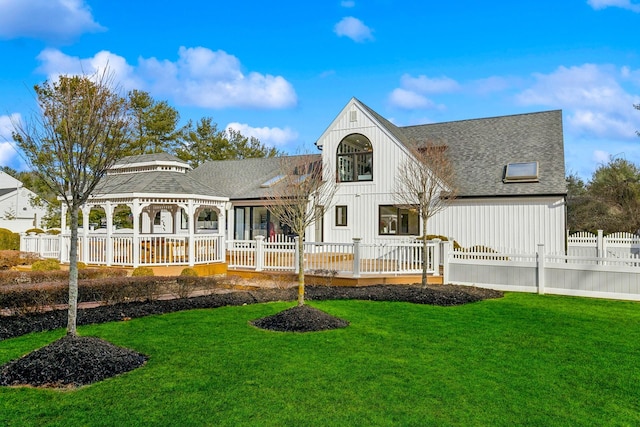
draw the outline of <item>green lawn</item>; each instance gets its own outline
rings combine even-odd
[[[193,311],[79,328],[80,334],[97,336],[150,355],[148,365],[119,377],[73,391],[62,391],[19,388],[0,388],[0,425],[16,426],[41,425],[167,426],[210,425],[290,426],[525,425],[640,425],[640,303],[509,293],[502,299],[449,308],[396,303],[353,301],[310,302],[314,306],[350,321],[352,326],[340,330],[302,334],[268,332],[251,327],[247,321],[278,312],[292,304],[276,303]],[[60,337],[63,331],[40,333],[0,342],[0,364],[17,357]]]

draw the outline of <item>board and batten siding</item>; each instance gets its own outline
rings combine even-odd
[[[338,183],[338,188],[331,207],[325,210],[324,225],[324,239],[329,242],[350,242],[354,238],[361,238],[363,243],[381,243],[411,238],[411,236],[378,235],[379,206],[397,204],[396,194],[398,171],[409,155],[407,148],[401,143],[367,111],[353,99],[332,122],[316,144],[321,147],[324,168],[336,173],[336,154],[339,143],[350,134],[359,133],[370,139],[373,151],[373,180],[369,182]],[[493,249],[532,253],[536,251],[536,245],[542,243],[553,253],[563,253],[565,249],[565,201],[563,196],[537,196],[533,197],[497,197],[457,199],[447,208],[428,221],[426,233],[452,237],[464,247],[482,245]],[[347,226],[336,226],[335,206],[347,206]]]
[[[498,251],[515,251],[519,253],[535,253],[538,244],[545,244],[548,253],[565,253],[565,235],[564,231],[565,215],[565,201],[563,197],[551,196],[544,197],[457,199],[443,211],[439,213],[429,220],[427,227],[428,234],[436,234],[452,237],[463,247],[468,248],[482,245]]]
[[[365,112],[356,104],[349,104],[339,115],[318,142],[322,147],[323,167],[336,172],[337,147],[346,136],[356,133],[364,135],[371,142],[373,153],[373,181],[339,183],[332,207],[325,212],[325,240],[333,242],[350,242],[354,238],[360,238],[365,243],[378,243],[391,240],[397,240],[399,236],[378,236],[378,206],[383,205],[392,205],[397,202],[394,195],[398,167],[407,159],[407,149],[400,145]],[[335,217],[335,206],[347,206],[347,226],[336,226]]]

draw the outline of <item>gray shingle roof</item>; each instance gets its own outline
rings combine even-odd
[[[213,188],[195,179],[189,175],[184,173],[171,171],[153,171],[133,174],[106,175],[92,194],[119,194],[140,193],[170,195],[176,195],[180,194],[187,195],[192,194],[206,196],[224,196]]]
[[[206,162],[187,174],[197,180],[202,182],[215,189],[218,195],[228,197],[232,199],[258,199],[266,196],[270,193],[270,188],[262,188],[261,185],[270,179],[281,174],[282,166],[283,157],[274,157],[270,158],[259,158],[236,160],[212,161]],[[320,160],[322,155],[312,155]]]
[[[556,110],[544,112],[533,113],[405,127],[399,128],[412,144],[423,144],[429,141],[435,145],[446,145],[451,160],[455,168],[459,196],[561,195],[566,193],[562,119],[561,111]],[[503,183],[505,166],[511,162],[539,162],[539,181],[528,183]]]

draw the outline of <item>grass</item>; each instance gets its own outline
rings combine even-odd
[[[145,367],[100,383],[71,391],[0,387],[0,424],[9,426],[74,425],[134,426],[139,425],[293,426],[502,425],[640,425],[640,307],[639,303],[510,293],[502,299],[449,308],[396,303],[353,301],[311,302],[314,306],[351,322],[348,328],[326,332],[298,334],[268,332],[251,327],[247,321],[279,312],[292,304],[276,303],[193,311],[79,328],[81,335],[95,335],[151,356]],[[30,335],[0,342],[0,364],[59,338],[62,331]]]

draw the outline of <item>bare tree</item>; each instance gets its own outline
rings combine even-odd
[[[429,219],[439,212],[445,209],[456,196],[455,175],[452,164],[447,154],[447,147],[429,142],[416,147],[406,159],[399,164],[395,195],[398,202],[401,206],[418,209],[422,225],[422,239],[423,243],[422,252],[423,261],[422,270],[422,286],[427,286],[427,268],[426,257],[428,248],[427,239],[427,224]]]
[[[60,76],[57,82],[48,81],[34,87],[39,109],[27,123],[14,123],[13,137],[30,167],[69,209],[71,236],[70,246],[69,299],[67,334],[76,336],[78,288],[77,256],[78,252],[78,211],[109,168],[131,148],[130,127],[127,101],[113,89],[111,76],[106,70],[90,76]]]
[[[323,170],[321,157],[312,155],[300,155],[296,156],[281,157],[281,162],[279,179],[273,186],[270,193],[266,198],[264,205],[280,223],[290,227],[291,231],[299,237],[300,249],[297,254],[298,278],[298,306],[304,305],[304,254],[303,245],[306,229],[316,221],[317,209],[328,209],[337,189],[335,179],[331,173]]]

